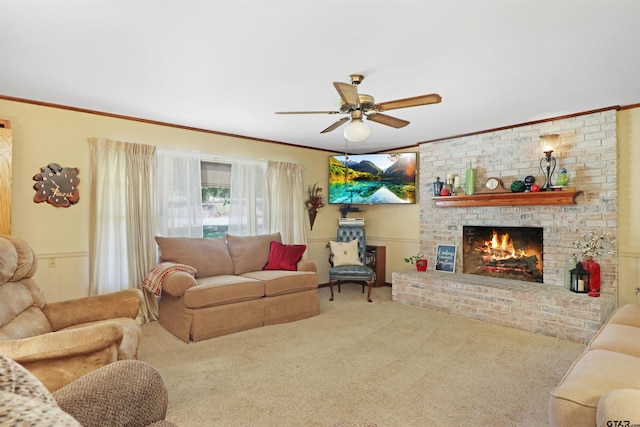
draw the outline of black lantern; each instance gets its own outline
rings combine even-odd
[[[582,262],[578,262],[575,269],[570,270],[570,291],[578,293],[588,293],[590,290],[590,273],[584,269]]]

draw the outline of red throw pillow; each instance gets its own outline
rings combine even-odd
[[[276,241],[272,241],[270,245],[270,252],[268,262],[263,268],[263,270],[282,270],[297,271],[297,265],[306,249],[306,245],[284,245]]]

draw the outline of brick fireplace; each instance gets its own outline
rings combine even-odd
[[[577,252],[572,244],[588,232],[617,236],[617,192],[616,109],[611,109],[490,132],[420,144],[420,197],[421,219],[420,246],[427,259],[434,260],[437,244],[455,245],[460,253],[463,249],[463,231],[465,226],[536,227],[542,229],[544,241],[542,283],[463,274],[463,257],[458,255],[454,274],[430,270],[426,273],[408,272],[393,272],[393,300],[405,303],[432,308],[509,326],[580,342],[588,342],[616,306],[618,266],[615,254],[604,254],[598,258],[602,272],[602,295],[599,299],[573,293],[563,288],[565,267],[571,254]],[[583,192],[576,199],[576,205],[558,206],[550,205],[510,206],[436,207],[433,199],[433,181],[451,174],[460,176],[464,183],[465,169],[470,162],[476,169],[476,192],[488,177],[500,177],[507,189],[514,180],[533,175],[537,182],[545,182],[539,163],[548,143],[540,135],[558,134],[552,154],[557,158],[557,168],[551,179],[555,183],[559,168],[567,168],[571,181],[569,185]]]

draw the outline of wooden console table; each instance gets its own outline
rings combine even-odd
[[[373,287],[381,287],[386,285],[385,276],[386,278],[386,247],[384,246],[366,245],[366,262],[369,267],[373,269],[374,273],[374,278]]]

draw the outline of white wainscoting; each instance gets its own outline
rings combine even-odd
[[[56,254],[36,254],[38,261],[38,268],[34,277],[37,284],[44,290],[47,302],[53,302],[66,300],[88,296],[89,292],[89,253],[58,253]]]

